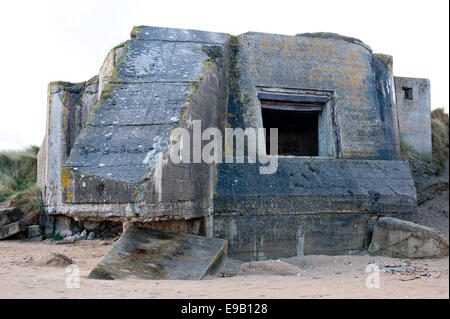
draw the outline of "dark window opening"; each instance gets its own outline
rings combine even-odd
[[[305,105],[294,111],[289,109],[289,105],[284,109],[265,108],[262,104],[262,109],[263,127],[266,128],[266,152],[270,155],[270,128],[278,128],[278,155],[308,156],[318,156],[318,146],[319,142],[318,129],[319,112],[316,111],[320,108]]]
[[[410,100],[414,99],[413,98],[413,92],[412,88],[403,87],[402,89],[403,95],[403,99]]]

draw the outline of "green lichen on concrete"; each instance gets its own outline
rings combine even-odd
[[[127,40],[117,45],[112,49],[114,50],[120,48],[125,47],[127,43],[129,40]]]
[[[109,80],[103,89],[100,97],[96,104],[91,108],[90,115],[90,119],[93,119],[92,115],[94,115],[97,108],[100,106],[104,99],[111,95],[115,90],[114,86],[125,83],[119,80],[117,75],[121,60],[123,59],[128,49],[129,40],[127,40],[118,45],[111,50],[110,53],[113,52],[114,56],[114,67],[109,78]],[[117,59],[115,50],[122,47],[124,51],[118,59]],[[109,54],[108,54],[103,63],[104,65]]]
[[[196,80],[191,82],[186,85],[186,87],[189,93],[187,94],[186,98],[189,102],[190,101],[194,95],[198,93],[200,85],[200,84],[203,80],[205,75],[209,72],[214,64],[217,65],[218,61],[213,58],[207,53],[207,54],[209,58],[202,61],[203,66],[202,71],[203,73],[196,78]],[[212,55],[216,57],[217,59],[219,55],[216,53]],[[209,47],[203,47],[202,50],[206,53],[205,49]],[[222,49],[219,46],[220,50]],[[208,52],[212,52],[213,51],[209,51]]]
[[[120,60],[125,56],[126,52],[128,49],[128,45],[131,40],[127,40],[119,44],[110,50],[110,52],[108,53],[103,61],[102,66],[103,67],[111,53],[114,54],[114,67],[110,78],[114,78],[113,77],[117,71],[117,66],[121,65],[120,64]],[[124,51],[119,59],[116,58],[116,50],[122,48]]]
[[[131,39],[134,40],[137,38],[137,34],[142,31],[142,28],[140,27],[135,26],[135,28],[134,26],[130,34]]]
[[[235,128],[240,127],[242,128],[245,127],[243,117],[245,104],[242,98],[240,86],[240,67],[238,62],[239,58],[240,42],[239,37],[234,36],[230,36],[229,40],[230,52],[229,84],[229,102],[228,107],[227,126]]]
[[[223,50],[221,46],[213,45],[211,46],[206,46],[202,47],[202,51],[206,53],[209,58],[208,60],[204,61],[204,63],[212,63],[216,64],[219,69],[223,68]]]

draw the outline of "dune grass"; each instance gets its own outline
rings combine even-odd
[[[25,190],[36,184],[37,166],[37,153],[40,148],[33,146],[21,151],[4,151],[0,152],[0,202],[4,201],[9,196]]]
[[[37,170],[37,154],[40,148],[33,146],[21,151],[6,151],[0,152],[0,203],[12,195],[11,206],[20,207],[25,213],[25,224],[37,224],[39,221],[39,217],[44,211],[42,200],[41,193],[36,184]]]
[[[446,160],[449,158],[449,116],[442,108],[434,109],[431,115],[432,143],[433,147],[433,161],[437,168],[440,173],[444,169]]]
[[[27,225],[38,224],[40,215],[45,211],[40,191],[36,184],[35,184],[16,194],[15,195],[10,204],[15,207],[19,207],[25,214],[25,222]]]

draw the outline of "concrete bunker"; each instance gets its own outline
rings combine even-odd
[[[416,208],[416,192],[408,164],[400,159],[400,138],[419,138],[420,142],[413,146],[426,153],[431,149],[429,80],[393,77],[391,56],[373,53],[370,47],[358,40],[329,33],[303,34],[291,36],[250,32],[237,36],[211,32],[140,26],[133,29],[131,39],[112,49],[96,77],[87,82],[76,84],[57,82],[49,84],[47,131],[38,158],[38,183],[43,193],[43,201],[50,218],[65,216],[82,222],[101,221],[128,222],[151,228],[172,230],[228,240],[228,254],[244,260],[272,258],[306,254],[352,254],[367,248],[373,224],[382,216],[394,216],[413,220]],[[277,172],[262,176],[254,163],[171,163],[169,155],[174,146],[170,137],[178,127],[192,133],[195,120],[202,120],[202,127],[215,127],[223,133],[226,128],[261,128],[275,126],[282,130]],[[412,87],[413,100],[402,99],[402,87]]]

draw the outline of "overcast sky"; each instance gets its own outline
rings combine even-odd
[[[449,63],[449,0],[408,1],[392,0],[321,1],[317,0],[277,1],[246,1],[242,0],[202,1],[187,0],[183,1],[82,0],[72,1],[17,1],[0,1],[0,29],[2,43],[0,53],[1,72],[0,81],[0,149],[18,149],[32,144],[40,146],[44,137],[48,82],[59,80],[81,82],[87,80],[96,74],[108,52],[112,47],[127,39],[133,26],[140,25],[196,29],[237,34],[254,31],[292,35],[307,32],[333,32],[358,38],[371,46],[374,51],[394,56],[394,73],[399,76],[430,78],[432,89],[432,108],[443,107],[448,111]]]

